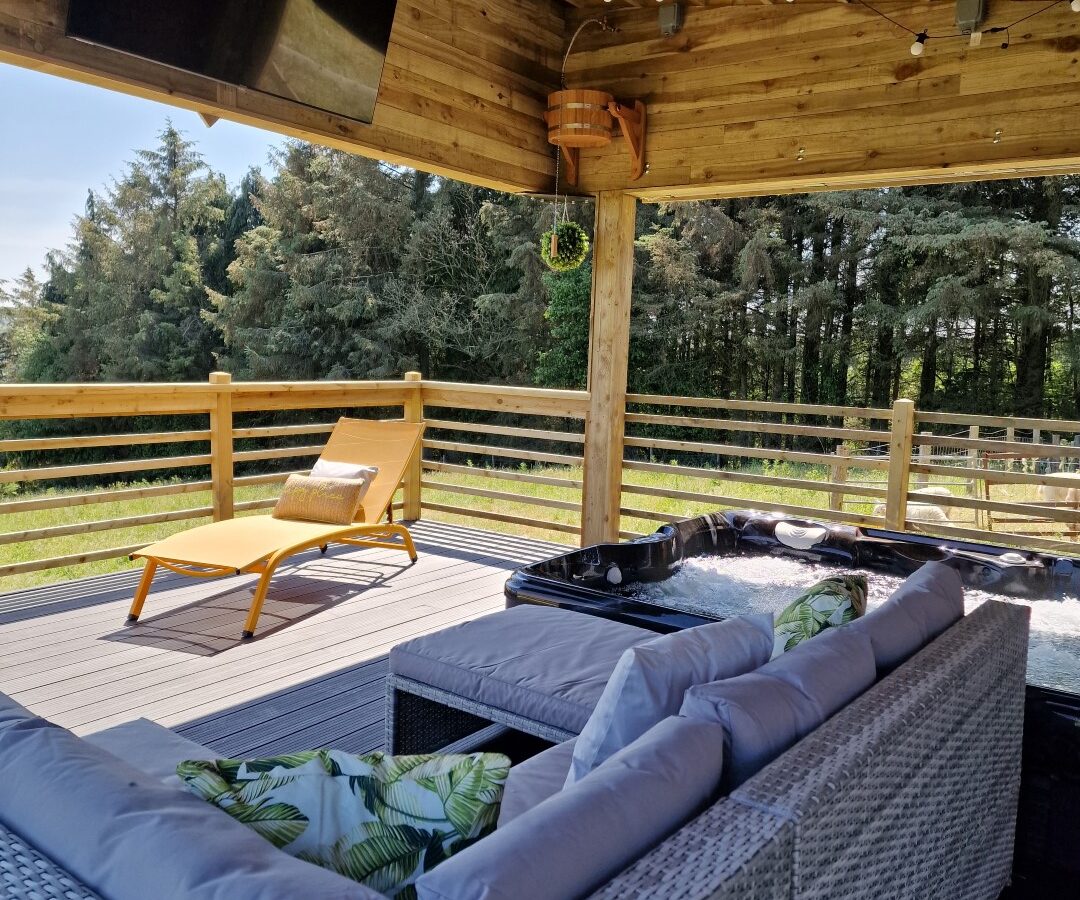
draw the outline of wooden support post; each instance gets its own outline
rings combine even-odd
[[[589,405],[586,417],[581,526],[581,542],[583,546],[603,541],[617,541],[620,527],[621,486],[632,280],[633,274],[636,202],[634,197],[616,191],[600,192],[596,201],[588,376]]]
[[[407,467],[404,480],[402,517],[409,521],[419,520],[421,516],[422,447],[419,448]],[[423,421],[424,409],[422,389],[419,383],[422,379],[421,372],[412,371],[404,373],[404,382],[416,384],[404,404],[404,419],[408,422],[418,423]]]
[[[907,497],[912,449],[912,438],[914,430],[914,404],[912,400],[900,399],[893,403],[891,421],[889,463],[885,511],[886,527],[895,530],[903,530],[906,523]]]
[[[211,404],[209,427],[211,435],[211,470],[213,521],[232,519],[234,512],[233,477],[233,426],[231,374],[224,372],[214,372],[209,374],[209,384],[218,386]]]
[[[1008,459],[1006,463],[1006,468],[1008,471],[1012,471],[1022,466],[1022,460]],[[1006,442],[1011,443],[1015,442],[1015,426],[1006,426]]]
[[[920,465],[928,465],[931,461],[932,449],[934,448],[929,444],[920,444],[918,450],[919,461]],[[917,488],[925,488],[928,484],[928,476],[923,473],[916,474],[915,482]],[[919,436],[929,437],[931,432],[921,432]]]
[[[831,483],[836,484],[845,484],[847,479],[850,454],[844,447],[840,447],[835,450],[836,461],[831,468]],[[836,511],[843,511],[844,491],[830,493],[830,509]]]

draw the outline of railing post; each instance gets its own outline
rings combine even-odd
[[[421,519],[422,497],[422,446],[409,463],[403,482],[403,519],[413,521]],[[423,421],[424,409],[422,387],[419,383],[422,379],[421,372],[412,371],[404,373],[404,381],[415,385],[409,392],[404,404],[404,419],[408,422],[418,423]]]
[[[886,527],[893,530],[903,530],[905,526],[914,426],[914,402],[906,399],[897,399],[893,404],[891,421],[889,463],[885,512]]]
[[[831,467],[831,482],[835,485],[846,484],[847,480],[850,454],[845,448],[841,447],[836,449],[834,454],[837,460]],[[830,494],[830,509],[834,511],[842,511],[845,494],[845,491],[835,491]]]
[[[632,283],[633,277],[636,198],[617,191],[603,191],[598,194],[595,209],[594,247],[589,343],[588,380],[589,402],[585,424],[581,528],[581,545],[617,540],[620,529],[621,490]]]
[[[219,386],[212,399],[210,411],[212,500],[214,521],[233,518],[234,511],[233,480],[233,426],[231,374],[224,372],[214,372],[209,374],[209,383],[213,386]]]

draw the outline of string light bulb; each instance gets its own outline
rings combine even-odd
[[[1080,13],[1080,0],[1071,0],[1070,7],[1073,12]]]
[[[921,56],[924,52],[926,43],[929,36],[927,32],[920,32],[916,37],[910,48],[911,55],[917,57]]]

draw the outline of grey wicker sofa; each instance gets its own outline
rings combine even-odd
[[[987,601],[807,737],[598,891],[595,898],[663,898],[690,900],[733,898],[829,898],[939,898],[997,898],[1007,884],[1011,868],[1020,772],[1026,666],[1030,609],[1016,605]]]
[[[874,898],[996,898],[1009,878],[1018,791],[1029,609],[990,601],[969,614],[724,799],[719,800],[593,894],[597,898]],[[7,821],[8,830],[0,829],[0,877],[7,896],[96,896],[19,838],[17,822]],[[220,825],[219,812],[207,807],[208,823]],[[333,897],[361,896],[359,886]],[[311,885],[306,897],[325,896]],[[247,900],[234,892],[229,900]]]

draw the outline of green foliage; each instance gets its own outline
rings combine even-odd
[[[826,629],[847,623],[864,614],[866,609],[868,584],[865,575],[842,576],[836,575],[822,580],[809,588],[785,608],[775,619],[776,648],[784,652],[813,637]]]
[[[548,303],[545,317],[550,334],[551,348],[540,352],[535,373],[537,385],[560,388],[583,389],[586,383],[588,360],[588,338],[590,314],[591,265],[584,265],[574,270],[558,275],[548,275],[545,279],[548,296]]]
[[[563,222],[556,225],[541,236],[540,244],[541,256],[545,264],[552,270],[558,272],[567,272],[578,268],[584,262],[589,250],[588,236],[582,227],[574,222]]]
[[[212,368],[230,369],[237,379],[382,378],[410,369],[444,380],[584,387],[588,360],[589,285],[587,203],[571,204],[572,223],[559,225],[559,259],[579,266],[552,276],[549,266],[552,206],[297,142],[287,143],[263,173],[251,170],[234,191],[204,165],[193,144],[169,124],[154,148],[139,151],[108,190],[91,194],[68,247],[48,254],[42,283],[30,274],[0,288],[0,375],[10,381],[203,380]],[[920,408],[1000,415],[1080,417],[1080,176],[881,190],[641,206],[638,217],[629,373],[633,391],[785,402],[887,406],[898,396],[912,396]],[[783,445],[811,446],[810,439],[785,437]]]

